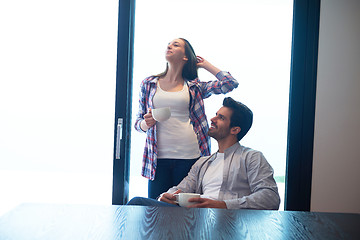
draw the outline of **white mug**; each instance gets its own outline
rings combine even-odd
[[[182,207],[186,207],[195,204],[199,202],[189,202],[188,200],[191,198],[199,198],[200,196],[200,194],[194,193],[180,193],[178,194],[174,194],[176,197],[176,202]]]
[[[171,115],[171,112],[170,107],[166,107],[162,108],[158,108],[154,109],[151,110],[153,118],[157,121],[160,122],[165,121],[169,119]]]

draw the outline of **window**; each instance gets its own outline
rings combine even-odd
[[[224,96],[230,96],[248,105],[254,111],[254,124],[247,136],[240,142],[244,145],[262,151],[275,170],[275,177],[278,183],[283,203],[284,201],[287,136],[288,108],[291,50],[292,24],[292,2],[283,0],[275,1],[221,1],[220,5],[218,1],[183,1],[179,6],[178,1],[154,1],[136,0],[133,88],[133,122],[138,109],[138,95],[140,82],[147,76],[162,72],[165,67],[165,61],[164,54],[167,43],[176,37],[184,37],[193,45],[195,52],[223,70],[229,71],[240,83],[239,88]],[[132,146],[130,168],[130,198],[134,196],[147,196],[147,180],[140,176],[143,147],[145,142],[145,134],[139,133],[132,128]],[[207,98],[205,103],[208,120],[212,117],[221,105],[224,95]],[[212,80],[213,76],[200,68],[199,75],[203,81]],[[217,150],[215,141],[212,141],[212,152]],[[189,15],[195,18],[183,17]],[[151,8],[151,15],[147,10]]]
[[[46,1],[42,0],[28,1],[1,1],[0,6],[0,24],[2,35],[0,39],[0,61],[1,65],[0,78],[0,190],[1,194],[0,214],[23,202],[111,204],[112,186],[112,154],[116,67],[118,5],[116,1],[101,0],[93,1],[78,0],[64,1]]]

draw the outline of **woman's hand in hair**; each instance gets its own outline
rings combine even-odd
[[[200,68],[202,68],[204,64],[205,60],[205,59],[199,56],[197,56],[197,66]]]
[[[220,73],[220,69],[218,69],[218,68],[214,66],[209,62],[205,59],[199,56],[197,56],[197,67],[199,68],[203,68],[211,73],[215,76],[219,71]]]

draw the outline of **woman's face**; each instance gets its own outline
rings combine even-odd
[[[175,39],[169,43],[166,50],[166,59],[168,62],[172,62],[187,61],[187,58],[185,54],[185,42],[181,39]]]

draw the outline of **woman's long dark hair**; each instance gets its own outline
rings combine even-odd
[[[197,78],[198,77],[197,68],[197,58],[194,50],[190,43],[185,39],[183,38],[178,38],[184,41],[185,45],[185,54],[188,59],[183,68],[182,75],[182,77],[186,80],[192,80]],[[168,70],[168,64],[167,62],[165,71],[157,75],[154,76],[158,77],[162,77],[165,76]]]

